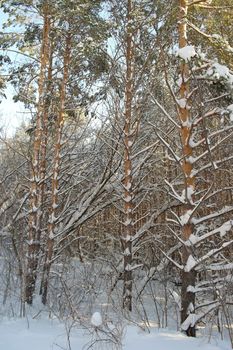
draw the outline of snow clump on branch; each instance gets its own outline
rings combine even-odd
[[[230,118],[230,121],[233,122],[233,104],[229,105],[226,109],[229,114]]]
[[[191,60],[192,58],[196,56],[196,52],[194,46],[190,45],[188,45],[184,47],[177,50],[177,56],[181,58],[187,62]]]
[[[102,324],[103,323],[101,314],[98,312],[94,312],[91,318],[91,324],[96,327],[100,327]]]

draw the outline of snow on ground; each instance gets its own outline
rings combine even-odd
[[[87,349],[94,339],[99,330],[92,329],[92,336],[89,331],[73,327],[70,338],[70,349],[68,344],[65,324],[61,323],[55,319],[53,320],[44,317],[40,319],[24,319],[8,320],[4,319],[0,321],[0,350],[56,350],[60,349],[67,350],[78,350]],[[230,344],[213,338],[210,345],[208,342],[208,337],[203,337],[195,339],[189,338],[178,332],[166,330],[160,331],[157,329],[152,329],[150,333],[143,331],[135,326],[128,326],[124,332],[123,345],[123,350],[201,350],[231,350]],[[110,348],[100,342],[98,342],[98,349],[110,349]],[[96,346],[90,349],[97,349]],[[111,349],[115,349],[113,346]],[[91,330],[91,322],[90,327]]]

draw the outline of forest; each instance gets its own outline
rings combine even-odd
[[[39,317],[43,311],[75,326],[91,324],[96,338],[85,349],[122,349],[123,324],[137,325],[149,333],[153,322],[158,329],[173,329],[193,338],[205,333],[210,339],[214,333],[228,342],[229,349],[233,347],[233,183],[233,4],[231,0],[1,0],[0,7],[2,21],[0,33],[0,101],[8,97],[6,91],[11,86],[14,103],[23,103],[26,119],[11,137],[0,129],[0,314],[9,317],[24,318],[34,312],[34,318]]]

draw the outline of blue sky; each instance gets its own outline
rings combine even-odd
[[[22,122],[27,120],[28,114],[23,113],[26,112],[22,103],[16,103],[12,100],[13,94],[14,96],[14,91],[13,87],[9,84],[5,92],[7,99],[2,99],[2,101],[0,104],[0,126],[4,128],[4,132],[9,136],[13,135],[16,129]],[[6,19],[6,15],[0,10],[0,32],[2,29],[2,25],[5,19]],[[0,54],[2,54],[2,50],[0,50]],[[12,59],[12,54],[11,57]]]

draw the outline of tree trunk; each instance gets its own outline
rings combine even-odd
[[[132,311],[132,287],[133,283],[132,276],[132,262],[133,258],[132,253],[132,238],[134,233],[133,214],[134,205],[133,200],[132,167],[132,162],[131,158],[132,150],[132,98],[133,88],[132,69],[133,61],[132,63],[133,56],[132,27],[131,19],[132,5],[131,0],[128,0],[127,7],[127,22],[126,45],[126,77],[125,100],[125,113],[124,136],[124,179],[123,183],[124,189],[124,194],[123,198],[124,202],[124,218],[125,220],[123,230],[123,252],[124,260],[123,281],[124,285],[123,290],[123,308],[129,311]]]
[[[51,109],[52,105],[51,101],[52,91],[52,85],[53,63],[53,44],[51,41],[50,50],[49,65],[48,69],[47,88],[47,94],[45,102],[45,108],[43,122],[43,133],[41,149],[41,165],[40,169],[41,179],[41,184],[40,193],[42,206],[41,221],[43,218],[43,209],[44,209],[43,205],[47,199],[46,192],[45,184],[46,174],[47,152],[48,136],[48,123],[49,113]],[[40,295],[42,294],[43,290],[44,277],[44,273],[45,271],[43,269],[42,273],[40,289]]]
[[[180,102],[178,108],[179,118],[181,125],[181,136],[183,159],[182,166],[184,177],[184,183],[185,203],[182,214],[184,219],[180,221],[182,225],[181,230],[181,236],[184,242],[189,240],[190,236],[193,232],[193,226],[189,214],[193,207],[193,196],[195,185],[195,178],[192,174],[193,167],[190,158],[193,153],[193,151],[189,144],[189,142],[192,132],[190,113],[190,108],[188,94],[189,96],[189,68],[186,62],[184,60],[180,66],[181,82],[179,93]],[[190,248],[186,246],[183,246],[182,251],[182,262],[184,266],[184,270],[182,271],[181,306],[181,324],[185,321],[190,313],[195,313],[195,294],[187,290],[188,286],[195,286],[196,274],[192,269],[185,268],[191,253]],[[187,27],[186,23],[188,7],[188,3],[187,0],[179,0],[179,24],[178,28],[179,32],[179,48],[181,49],[187,46]],[[188,336],[195,336],[195,325],[191,324],[185,331]]]
[[[52,193],[50,213],[48,227],[48,235],[47,240],[45,260],[44,271],[44,275],[42,284],[42,300],[43,304],[46,304],[47,300],[48,287],[50,270],[52,262],[54,243],[54,232],[56,224],[56,219],[58,204],[59,182],[59,177],[61,160],[62,137],[64,122],[64,115],[66,95],[66,89],[68,78],[70,60],[71,52],[71,34],[68,32],[66,39],[66,46],[64,54],[64,59],[63,78],[60,91],[60,106],[58,118],[56,127],[56,131],[55,150],[52,183]]]
[[[37,109],[37,113],[32,160],[32,174],[30,194],[31,194],[29,223],[28,242],[28,249],[25,282],[25,300],[28,304],[32,304],[33,300],[33,295],[35,288],[39,255],[40,247],[41,225],[41,196],[40,192],[41,188],[40,184],[41,182],[40,166],[41,156],[41,148],[43,129],[43,122],[42,124],[44,109],[44,102],[46,75],[46,69],[49,58],[48,54],[49,50],[50,17],[48,11],[48,4],[45,2],[44,9],[44,19],[42,41],[40,57],[40,70],[38,86],[38,92],[39,96]]]

